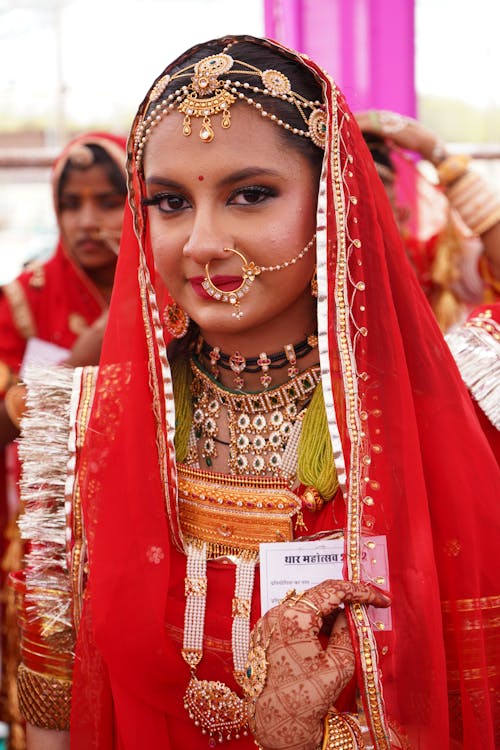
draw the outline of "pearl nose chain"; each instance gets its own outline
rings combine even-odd
[[[213,281],[210,274],[210,260],[205,266],[205,278],[203,279],[202,286],[205,290],[214,300],[230,304],[234,307],[233,316],[238,319],[243,316],[240,306],[240,301],[250,290],[253,283],[258,276],[265,272],[271,272],[283,270],[295,264],[304,257],[313,246],[317,235],[315,233],[306,246],[295,256],[288,260],[278,264],[267,266],[263,266],[256,264],[252,261],[249,263],[243,253],[233,248],[225,247],[224,251],[228,253],[232,253],[238,256],[242,262],[241,270],[242,276],[242,281],[240,285],[233,290],[227,291],[220,289]]]

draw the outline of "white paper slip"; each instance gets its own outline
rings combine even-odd
[[[46,365],[59,364],[68,357],[70,350],[56,345],[50,342],[34,337],[28,339],[20,373],[22,379],[27,366],[36,365]]]
[[[290,589],[302,592],[328,579],[343,580],[344,550],[344,538],[301,541],[282,543],[260,543],[260,575],[261,615],[279,603]],[[389,573],[387,553],[386,536],[363,536],[362,574],[363,581],[372,583],[388,591],[389,587]],[[390,609],[369,607],[368,611],[370,620],[378,630],[390,630],[392,626]]]

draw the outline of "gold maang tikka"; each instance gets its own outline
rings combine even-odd
[[[225,54],[221,54],[205,58],[195,65],[192,81],[188,88],[189,92],[184,100],[179,104],[178,109],[184,115],[183,134],[188,137],[191,133],[191,117],[203,118],[203,124],[199,134],[201,140],[207,143],[211,142],[215,136],[210,119],[211,115],[222,113],[221,124],[222,128],[226,129],[230,127],[231,121],[230,106],[236,101],[236,97],[226,89],[221,87],[218,77],[229,71],[233,63],[232,58]]]
[[[144,113],[154,104],[149,114],[144,115],[140,121],[135,134],[136,162],[140,168],[145,145],[153,130],[169,112],[176,109],[184,115],[183,134],[188,137],[192,132],[192,118],[204,119],[198,136],[205,143],[211,142],[215,136],[211,119],[212,115],[221,115],[221,125],[225,130],[231,126],[231,105],[240,100],[252,106],[263,116],[293,134],[308,138],[318,147],[324,149],[327,135],[327,121],[323,102],[308,100],[292,90],[291,83],[286,75],[277,70],[271,69],[262,71],[249,63],[235,59],[225,52],[205,58],[171,75],[163,75],[152,88]],[[304,128],[297,128],[265,109],[261,101],[255,99],[254,94],[283,100],[294,106],[304,122]],[[179,81],[179,87],[166,97],[161,97],[172,81]],[[260,85],[253,85],[244,79],[249,76],[260,79]],[[223,78],[229,71],[243,80]],[[183,79],[190,79],[189,83],[182,83]]]

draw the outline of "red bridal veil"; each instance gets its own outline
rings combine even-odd
[[[364,532],[387,536],[392,606],[392,630],[374,630],[363,607],[351,607],[349,620],[357,657],[357,684],[375,749],[387,749],[389,725],[398,726],[413,750],[454,747],[493,750],[498,739],[498,639],[494,638],[500,603],[496,557],[499,537],[498,469],[447,347],[406,258],[385,193],[353,116],[334,82],[312,62],[272,42],[243,37],[257,45],[270,46],[312,71],[323,87],[327,116],[327,140],[318,197],[317,226],[318,328],[323,391],[345,506],[346,579],[360,580]],[[177,478],[173,440],[176,416],[171,377],[159,315],[164,293],[156,278],[145,211],[140,206],[145,187],[135,165],[135,135],[147,98],[135,119],[129,143],[130,209],[126,215],[116,280],[94,405],[81,462],[80,482],[87,530],[90,574],[76,661],[72,724],[72,748],[86,750],[141,747],[170,748],[168,728],[173,675],[181,657],[164,628],[171,545],[182,546],[176,501]],[[221,52],[228,39],[203,44],[207,55]],[[182,64],[191,50],[174,63]]]

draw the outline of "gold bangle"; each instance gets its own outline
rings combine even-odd
[[[71,697],[71,681],[46,676],[28,669],[22,663],[18,670],[18,678],[17,685],[20,711],[26,721],[35,726],[47,729],[63,731],[69,729],[70,721]]]
[[[500,219],[500,198],[488,185],[479,174],[469,171],[445,191],[451,206],[456,210],[467,227],[476,235],[482,234],[494,226]]]
[[[354,716],[346,713],[338,713],[333,710],[329,712],[325,718],[324,723],[325,729],[322,750],[364,750],[365,746],[359,726]]]
[[[445,186],[448,186],[468,171],[470,161],[470,157],[466,155],[450,155],[438,164],[436,168],[440,183]]]

